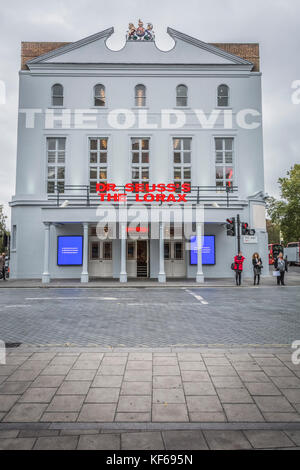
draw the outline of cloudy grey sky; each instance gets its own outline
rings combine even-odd
[[[277,179],[285,173],[296,162],[300,163],[300,105],[292,104],[291,96],[293,91],[291,85],[294,80],[300,80],[300,0],[119,0],[53,0],[49,1],[31,0],[0,0],[0,79],[5,82],[7,95],[6,104],[0,104],[0,204],[4,204],[6,214],[9,215],[8,203],[15,190],[16,133],[17,119],[18,89],[18,71],[20,67],[20,41],[75,41],[111,26],[115,27],[115,32],[108,42],[109,48],[118,49],[123,46],[129,20],[135,22],[139,18],[153,23],[158,47],[165,50],[171,47],[173,42],[166,32],[167,25],[207,42],[260,42],[261,68],[263,75],[263,105],[265,172],[266,191],[270,194],[278,195]]]

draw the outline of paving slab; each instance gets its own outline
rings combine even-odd
[[[202,431],[174,430],[175,431],[166,431],[162,432],[166,450],[207,450],[208,446],[204,438]]]
[[[229,422],[263,422],[264,419],[258,408],[255,404],[222,404],[225,411],[227,418]]]
[[[152,422],[185,422],[189,421],[186,404],[153,404],[152,409]]]
[[[150,412],[151,410],[151,396],[120,396],[117,408],[117,412]]]
[[[103,434],[97,435],[80,435],[79,441],[77,449],[80,450],[120,450],[120,434],[109,434],[105,435]]]
[[[34,438],[6,438],[4,439],[0,438],[0,450],[30,450],[32,449],[36,439]]]
[[[85,398],[85,402],[88,403],[117,403],[119,398],[120,389],[118,388],[110,388],[106,387],[108,388],[94,388],[90,389],[86,397]]]
[[[37,422],[40,418],[45,410],[48,404],[42,404],[16,403],[11,409],[9,413],[4,417],[3,422]]]
[[[289,402],[285,397],[279,396],[255,396],[253,397],[257,405],[263,413],[264,412],[293,412],[294,410],[290,403]]]
[[[292,447],[294,444],[284,432],[280,431],[270,430],[272,431],[264,430],[261,431],[257,430],[244,431],[247,438],[255,449],[260,449]]]
[[[39,437],[36,442],[34,446],[34,450],[75,450],[77,446],[78,442],[78,437],[74,436],[60,436],[56,437]]]
[[[116,404],[83,404],[82,408],[78,417],[78,422],[112,422],[114,419],[116,408]]]
[[[35,387],[37,388],[29,388],[21,397],[19,401],[20,403],[24,402],[33,403],[50,403],[51,400],[55,394],[57,390],[57,388],[49,388],[43,387],[39,388]],[[1,403],[1,398],[0,401]]]
[[[203,431],[204,435],[210,449],[213,450],[232,450],[251,449],[251,446],[249,442],[241,431],[216,431]]]
[[[164,450],[164,446],[161,434],[160,432],[140,432],[138,433],[122,433],[121,438],[121,449],[124,450]]]
[[[153,398],[152,396],[153,403],[185,403],[185,397],[182,389],[154,389],[153,392]]]

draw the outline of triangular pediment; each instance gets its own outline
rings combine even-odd
[[[40,65],[61,64],[179,64],[233,66],[244,66],[251,69],[253,64],[247,60],[180,32],[168,27],[168,32],[175,42],[173,48],[168,51],[163,51],[158,48],[154,41],[147,42],[143,41],[136,42],[132,41],[126,41],[125,46],[116,52],[108,48],[106,41],[114,32],[114,28],[110,28],[78,41],[71,43],[35,58],[27,62],[29,68]]]

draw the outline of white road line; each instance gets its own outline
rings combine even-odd
[[[206,305],[209,303],[205,300],[204,300],[202,296],[195,294],[189,290],[187,289],[184,290],[191,295],[199,301],[202,303],[200,304]]]
[[[99,297],[93,296],[95,297],[42,297],[30,298],[26,298],[26,300],[85,300],[89,299],[94,300],[128,300],[128,298],[120,299],[122,298],[110,297]]]
[[[28,304],[25,305],[21,304],[18,304],[14,305],[7,305],[3,307],[8,308],[23,307],[28,307],[32,306]]]

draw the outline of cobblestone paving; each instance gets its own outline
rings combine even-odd
[[[297,287],[276,288],[278,287],[242,288],[221,288],[157,289],[153,288],[135,289],[80,289],[76,288],[28,289],[1,288],[0,297],[0,339],[6,342],[18,342],[35,345],[44,344],[60,345],[67,343],[83,346],[92,345],[137,347],[135,346],[164,347],[173,345],[240,344],[289,344],[300,337],[300,317],[299,313],[300,293]],[[207,304],[203,304],[195,295],[202,297]]]

